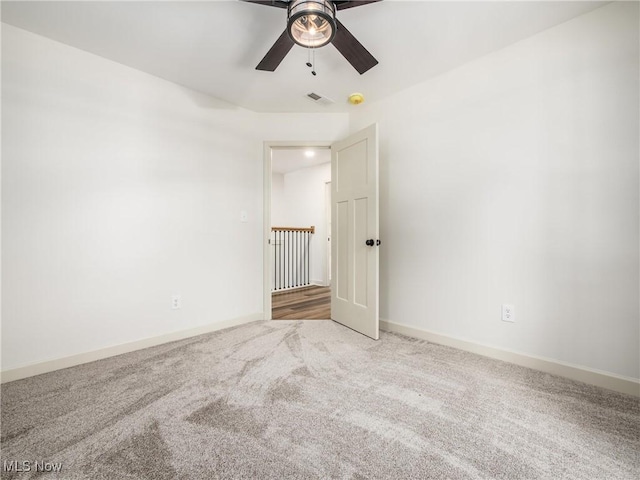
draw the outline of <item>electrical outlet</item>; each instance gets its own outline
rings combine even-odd
[[[172,309],[180,309],[182,305],[181,298],[181,296],[179,295],[173,295],[171,298],[172,305]]]
[[[514,309],[513,305],[507,304],[503,304],[502,307],[502,318],[501,316],[502,321],[509,322],[515,322]]]

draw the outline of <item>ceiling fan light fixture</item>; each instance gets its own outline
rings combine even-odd
[[[335,36],[337,24],[335,17],[335,7],[332,1],[326,0],[293,0],[289,3],[288,10],[288,14],[287,31],[290,37],[296,44],[309,48],[319,48],[331,42]]]

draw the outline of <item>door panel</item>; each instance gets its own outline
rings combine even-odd
[[[368,307],[368,284],[366,279],[368,274],[368,258],[370,254],[370,248],[366,244],[368,228],[368,198],[360,198],[354,200],[354,208],[355,216],[354,221],[355,227],[354,231],[356,236],[354,239],[354,261],[355,265],[354,272],[354,279],[353,283],[355,288],[354,297],[355,304],[364,307]]]
[[[349,222],[348,213],[348,202],[337,202],[336,207],[335,221],[333,222],[337,228],[332,228],[332,239],[333,237],[332,249],[335,247],[337,251],[332,251],[332,256],[335,260],[336,265],[331,268],[336,272],[336,286],[335,290],[338,299],[348,301],[349,297],[349,288],[348,273],[349,269],[348,258],[348,226]]]
[[[337,159],[337,191],[347,191],[354,188],[361,187],[366,187],[368,184],[367,145],[367,141],[362,141],[343,149]]]
[[[331,311],[333,320],[375,339],[379,339],[379,275],[378,271],[379,259],[379,247],[375,244],[379,234],[378,205],[378,158],[377,125],[375,124],[333,145],[332,146],[332,208],[333,212],[332,233],[332,269],[335,273],[335,287],[332,291]],[[366,243],[369,239],[373,240],[372,247]]]

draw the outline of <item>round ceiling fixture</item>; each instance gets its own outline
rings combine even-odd
[[[287,30],[290,37],[295,43],[304,47],[313,48],[321,47],[332,41],[336,33],[337,24],[335,17],[335,6],[330,0],[293,0],[289,3],[288,10],[288,17]]]
[[[348,98],[349,103],[353,105],[358,105],[364,102],[364,98],[363,94],[359,93],[352,93]]]

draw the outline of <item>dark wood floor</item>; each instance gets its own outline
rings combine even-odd
[[[330,319],[331,315],[331,292],[329,287],[314,286],[285,293],[276,293],[272,294],[272,319],[278,319],[302,320],[307,319]]]

